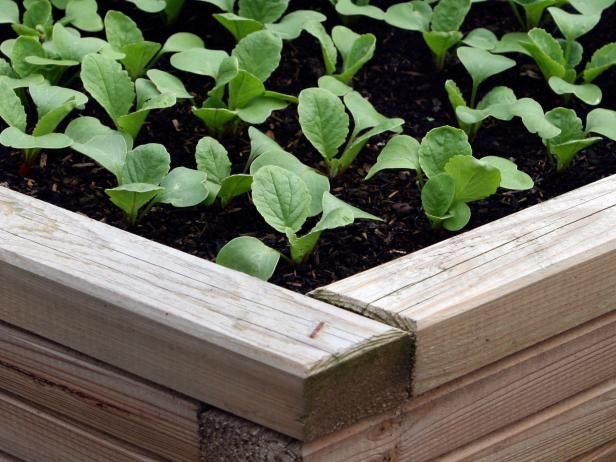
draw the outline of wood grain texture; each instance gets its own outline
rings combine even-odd
[[[202,407],[199,403],[140,380],[58,345],[0,322],[0,389],[10,392],[24,400],[56,412],[73,420],[161,456],[180,462],[194,462],[199,460],[201,453],[201,443],[199,415]]]
[[[438,459],[442,462],[559,462],[568,460],[616,439],[616,378],[604,383],[560,403],[544,411],[492,434],[478,441]]]
[[[165,459],[158,458],[91,429],[79,426],[52,413],[0,391],[0,449],[28,462],[149,462],[161,462]]]
[[[450,239],[405,257],[315,291],[313,296],[405,329],[416,336],[416,361],[414,371],[414,394],[418,395],[493,362],[606,313],[616,310],[616,233],[616,176],[613,176]]]
[[[408,392],[411,361],[411,343],[407,333],[272,285],[0,187],[0,319],[166,387],[300,439],[309,440],[400,403]],[[321,322],[324,327],[315,337],[310,335]]]
[[[616,461],[616,439],[606,444],[601,446],[598,448],[573,459],[569,462],[612,462]]]
[[[17,459],[12,456],[7,454],[0,451],[0,462],[24,462]]]
[[[369,462],[384,460],[427,462],[558,403],[616,376],[616,313],[611,313],[539,344],[421,396],[413,398],[399,409],[304,445],[303,454],[305,462],[321,461],[336,462]]]

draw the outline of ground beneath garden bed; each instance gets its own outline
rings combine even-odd
[[[89,160],[70,150],[48,152],[26,177],[18,176],[20,154],[0,147],[0,184],[212,261],[223,244],[240,235],[252,235],[281,250],[285,249],[286,241],[265,223],[245,196],[221,211],[218,207],[183,209],[157,207],[137,226],[129,228],[120,211],[110,203],[103,189],[115,186],[112,176]],[[350,227],[325,233],[313,255],[302,268],[293,268],[282,262],[272,282],[300,292],[305,292],[417,250],[449,237],[452,233],[432,231],[420,207],[419,191],[413,172],[384,172],[365,183],[363,179],[387,138],[383,138],[369,145],[349,171],[332,181],[332,191],[341,198],[384,219],[382,223],[360,222]],[[359,73],[353,85],[385,115],[405,118],[405,133],[420,138],[430,129],[445,124],[456,125],[443,85],[446,79],[454,78],[468,94],[471,82],[461,65],[453,61],[442,74],[437,74],[420,34],[398,30],[374,21],[359,19],[348,24],[357,32],[374,32],[378,37],[376,57]],[[539,138],[529,134],[519,122],[504,123],[487,121],[473,144],[476,156],[497,155],[511,158],[535,180],[535,188],[525,192],[504,192],[472,205],[473,217],[467,229],[478,226],[612,174],[616,173],[616,142],[602,142],[583,152],[568,171],[557,175],[545,156],[545,150]],[[175,108],[151,114],[136,144],[158,142],[166,145],[175,165],[194,166],[194,148],[199,139],[207,134],[204,125],[190,113],[190,102],[181,102]],[[319,47],[314,39],[304,34],[299,40],[286,43],[281,66],[269,81],[268,88],[294,94],[316,84],[323,71]],[[549,89],[536,66],[522,55],[510,55],[521,65],[487,82],[484,86],[505,85],[512,87],[518,96],[532,96],[547,110],[563,104]],[[320,156],[301,134],[295,107],[273,114],[269,122],[260,128],[308,165],[323,168]],[[203,37],[208,48],[228,48],[233,46],[231,36],[210,17],[214,9],[200,2],[188,2],[185,15],[176,30],[196,32]],[[486,26],[499,35],[519,28],[505,3],[493,1],[474,5],[463,30]],[[609,8],[597,28],[582,40],[588,55],[605,43],[616,40],[616,8]],[[147,39],[162,41],[175,30],[160,34],[162,27],[157,17],[144,15],[126,6],[127,2],[115,1],[111,5],[139,18]],[[238,138],[222,140],[240,172],[243,168],[250,147],[245,130]],[[603,89],[604,98],[601,108],[616,109],[616,70],[611,70],[595,82]],[[212,84],[208,79],[185,74],[182,78],[199,103]],[[310,8],[323,10],[333,17],[328,0],[291,1],[293,9]],[[112,125],[92,101],[87,111]],[[584,118],[589,108],[581,104],[573,104],[579,115]],[[0,38],[8,37],[5,26]]]

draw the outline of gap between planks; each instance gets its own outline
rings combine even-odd
[[[613,276],[616,272],[616,175],[592,184],[365,272],[313,291],[313,296],[409,331],[417,339],[412,393],[419,395],[500,359],[604,314],[616,310],[616,286]]]
[[[0,187],[0,319],[176,391],[302,440],[312,439],[399,404],[408,394],[411,360],[411,339],[402,331],[250,277],[12,191]],[[315,337],[310,335],[321,322],[324,327]]]

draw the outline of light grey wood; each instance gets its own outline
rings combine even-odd
[[[24,400],[43,407],[69,418],[82,425],[87,426],[166,458],[179,462],[196,462],[201,456],[200,416],[202,404],[151,384],[61,346],[0,322],[0,389],[10,392]]]
[[[309,440],[395,405],[407,395],[412,346],[407,335],[399,330],[250,277],[0,187],[0,319],[154,382],[302,440]],[[319,325],[323,326],[317,335],[312,334]]]
[[[315,291],[313,296],[410,331],[416,338],[416,359],[413,377],[413,394],[419,395],[541,341],[616,309],[616,175],[447,240],[418,252]]]

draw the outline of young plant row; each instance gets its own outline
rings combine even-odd
[[[227,207],[234,199],[247,194],[264,221],[288,240],[288,252],[279,252],[255,238],[244,236],[232,240],[219,251],[217,262],[269,280],[281,258],[294,265],[304,263],[325,231],[350,225],[356,221],[381,219],[331,195],[329,178],[344,174],[369,142],[377,137],[390,136],[365,180],[388,168],[415,170],[423,209],[433,227],[456,232],[466,226],[472,213],[468,204],[492,196],[498,189],[521,190],[533,188],[533,180],[508,159],[496,156],[474,157],[471,145],[486,118],[508,121],[519,117],[528,131],[540,137],[557,170],[567,169],[579,152],[605,137],[616,141],[616,112],[598,107],[589,111],[584,124],[574,110],[561,106],[546,112],[535,99],[517,97],[511,88],[501,86],[485,89],[485,81],[516,66],[516,53],[532,57],[549,86],[567,104],[573,97],[588,105],[599,106],[603,95],[595,80],[616,65],[616,42],[594,50],[588,63],[581,63],[584,51],[578,39],[594,28],[615,0],[557,1],[510,1],[511,6],[528,32],[511,32],[499,38],[488,29],[475,29],[464,35],[460,29],[474,1],[468,0],[415,1],[397,4],[384,11],[366,1],[332,0],[341,16],[363,15],[405,30],[419,32],[435,58],[437,70],[445,66],[449,56],[455,56],[468,73],[473,85],[466,96],[457,83],[449,79],[444,85],[459,127],[435,127],[420,141],[403,134],[404,119],[384,116],[352,86],[353,78],[374,55],[377,45],[374,34],[360,34],[341,24],[327,30],[323,13],[307,10],[287,12],[289,0],[199,0],[221,9],[213,17],[232,34],[235,44],[231,52],[207,48],[200,36],[184,32],[173,33],[162,43],[146,40],[138,24],[123,12],[111,10],[101,17],[96,0],[25,0],[22,8],[12,0],[0,0],[0,24],[10,24],[17,36],[0,43],[0,117],[6,125],[0,134],[0,145],[23,151],[22,175],[26,175],[41,151],[72,149],[92,159],[112,174],[118,185],[106,190],[109,200],[123,211],[132,225],[161,203],[177,207]],[[195,168],[171,166],[171,156],[162,143],[138,144],[139,134],[151,110],[169,110],[183,100],[192,106],[192,112],[210,131],[195,147]],[[293,40],[304,33],[314,38],[321,48],[324,73],[316,85],[293,96],[270,89],[265,84],[279,67],[285,41]],[[307,165],[256,128],[276,111],[294,105],[303,136],[323,158],[323,167]],[[252,148],[246,165],[234,166],[223,144],[227,136],[239,136],[247,125]],[[128,0],[143,11],[164,14],[171,23],[181,17],[184,0]],[[207,94],[194,95],[180,78],[185,72],[209,79]],[[104,109],[105,119],[74,115],[90,105]],[[157,68],[163,57],[167,57],[174,73]],[[558,36],[541,27],[550,18],[558,31]]]

